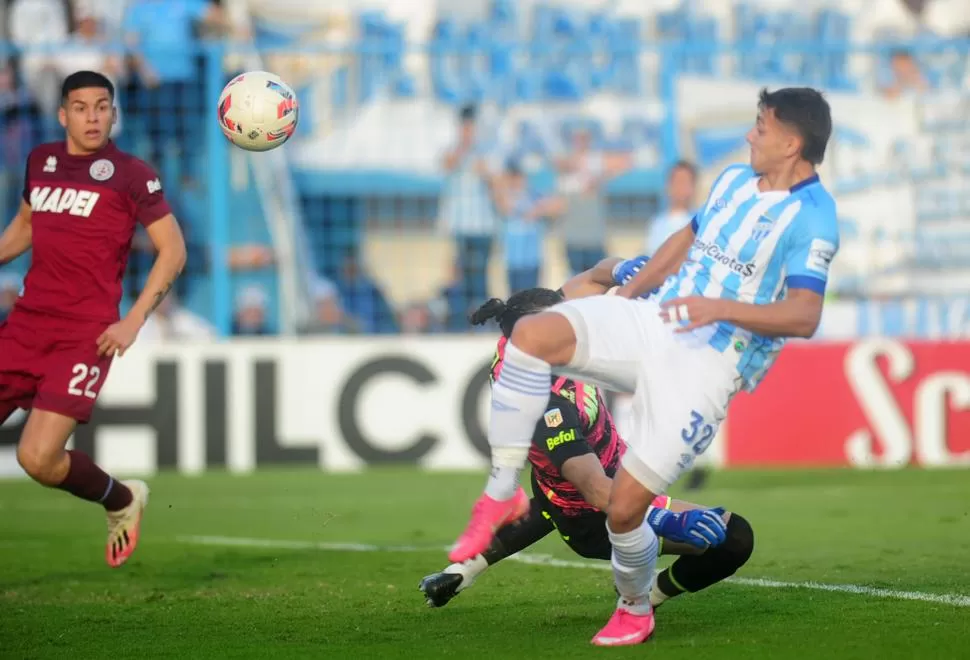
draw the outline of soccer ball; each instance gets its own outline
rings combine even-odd
[[[295,92],[279,77],[266,71],[254,71],[241,74],[232,79],[224,88],[218,101],[218,120],[223,133],[236,146],[248,151],[267,151],[284,144],[292,135],[298,123],[299,110]]]

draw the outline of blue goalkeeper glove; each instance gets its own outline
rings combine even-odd
[[[618,287],[628,283],[642,268],[649,260],[649,257],[645,255],[640,256],[622,261],[615,265],[612,272],[613,280]]]
[[[645,255],[640,256],[620,262],[615,266],[612,272],[613,279],[616,286],[621,286],[627,284],[636,275],[651,258]],[[660,289],[658,287],[647,293],[641,294],[640,298],[647,298]]]
[[[724,512],[723,508],[689,510],[684,512],[676,513],[666,509],[651,507],[647,515],[647,522],[656,533],[666,539],[677,542],[682,542],[703,549],[720,545],[726,540],[727,527],[721,516]]]

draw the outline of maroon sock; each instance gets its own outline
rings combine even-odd
[[[129,489],[119,482],[115,480],[95,464],[85,453],[70,449],[68,453],[70,461],[68,473],[63,482],[56,487],[68,492],[77,497],[88,501],[101,503],[107,511],[116,511],[122,509],[130,504],[132,500],[132,494]]]

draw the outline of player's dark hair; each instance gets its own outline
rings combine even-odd
[[[459,119],[462,121],[474,121],[477,117],[477,107],[471,104],[467,104],[460,107],[459,112]]]
[[[762,89],[759,96],[759,109],[770,109],[774,111],[775,118],[780,122],[794,128],[802,139],[801,157],[814,165],[822,164],[828,142],[832,132],[832,120],[830,106],[820,91],[805,87],[780,89],[769,93],[766,89]]]
[[[114,100],[115,92],[114,86],[110,80],[102,74],[94,71],[82,70],[73,73],[66,77],[62,83],[61,90],[61,100],[62,104],[66,103],[69,93],[76,90],[86,88],[102,88],[107,90],[112,101]]]
[[[521,317],[541,311],[564,300],[564,296],[559,291],[543,288],[532,288],[515,293],[506,301],[497,298],[493,298],[487,301],[469,316],[469,321],[474,325],[482,325],[489,320],[495,319],[498,323],[503,334],[506,338],[510,337],[515,324]]]

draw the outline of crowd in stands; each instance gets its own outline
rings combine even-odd
[[[143,156],[159,168],[191,244],[194,224],[206,221],[189,205],[179,203],[206,180],[200,117],[204,117],[202,59],[196,56],[198,39],[210,36],[244,36],[220,0],[0,0],[0,42],[14,46],[0,54],[0,227],[12,216],[19,201],[23,162],[32,145],[60,136],[56,118],[60,80],[81,67],[104,71],[117,84],[120,121],[115,136],[121,147]],[[438,220],[452,242],[455,256],[450,278],[433,297],[393,307],[358,245],[342,252],[338,266],[311,278],[312,313],[303,333],[381,334],[471,331],[466,320],[467,311],[498,291],[490,290],[488,272],[495,254],[502,254],[507,290],[515,291],[541,284],[547,238],[555,231],[564,246],[563,259],[573,273],[590,267],[606,255],[608,230],[605,185],[633,167],[630,151],[601,143],[580,126],[565,136],[565,150],[547,156],[556,181],[552,187],[535,188],[519,153],[497,154],[482,143],[478,131],[478,106],[454,100],[458,138],[439,159],[444,182],[437,204]],[[642,219],[642,251],[652,253],[669,234],[688,223],[697,200],[698,171],[689,161],[667,164],[661,212]],[[949,0],[879,0],[879,10],[868,14],[872,35],[891,34],[903,39],[951,28],[941,7],[960,7]],[[934,83],[912,51],[893,49],[877,74],[877,86],[888,98],[924,91]],[[233,335],[265,335],[274,332],[268,311],[276,298],[263,285],[240,286],[234,298]],[[210,323],[180,306],[184,288],[169,300],[145,332],[152,337],[211,337],[216,332]],[[273,268],[274,252],[267,244],[232,245],[226,266],[237,272]],[[476,2],[437,2],[438,17],[450,13],[448,20],[421,22],[438,38]],[[19,279],[9,272],[0,279],[0,320],[15,298]],[[146,248],[131,261],[130,294],[136,293],[151,257]],[[204,273],[209,267],[207,249],[196,240],[188,267]],[[493,2],[491,6],[523,13],[535,3]],[[427,13],[421,5],[402,0],[393,5],[401,12]],[[970,12],[963,11],[963,27],[949,37],[965,35]],[[297,0],[279,0],[278,7],[293,9]],[[334,3],[347,12],[354,12],[353,3]],[[573,1],[571,8],[596,5]]]

